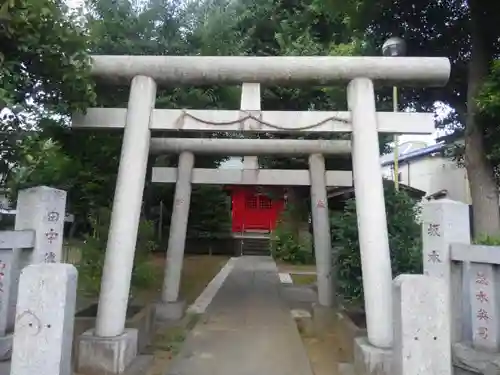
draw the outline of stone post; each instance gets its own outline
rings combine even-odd
[[[331,238],[325,175],[325,162],[324,158],[321,154],[309,155],[309,167],[311,182],[311,206],[313,230],[315,253],[317,273],[318,295],[318,301],[321,306],[331,307],[335,305],[335,288],[334,281],[336,276],[333,269]]]
[[[170,229],[166,259],[166,264],[161,303],[157,305],[156,314],[157,317],[164,320],[171,319],[180,319],[184,311],[184,302],[179,300],[179,292],[183,262],[188,221],[192,188],[191,181],[195,158],[192,152],[182,152],[179,157],[177,179],[171,220]]]
[[[28,256],[27,261],[29,264],[61,262],[62,256],[63,235],[66,203],[66,191],[43,186],[20,190],[17,201],[15,227],[16,230],[34,230],[36,234],[34,247],[32,251],[27,252]]]
[[[392,369],[391,374],[396,375],[426,375],[430,374],[453,375],[452,367],[450,329],[450,318],[448,286],[442,279],[421,275],[400,275],[393,281],[394,289],[394,339]]]
[[[10,265],[5,264],[7,275],[3,277],[11,279],[6,283],[10,284],[9,291],[9,306],[7,330],[11,331],[14,326],[20,272],[23,267],[30,264],[61,262],[62,254],[63,236],[66,202],[66,191],[43,186],[21,190],[18,195],[16,208],[15,231],[32,230],[36,233],[32,249],[13,249],[9,255]],[[10,269],[10,276],[8,275]]]
[[[472,321],[471,322],[472,343],[474,348],[477,349],[495,353],[500,349],[500,333],[499,320],[500,316],[498,303],[500,280],[500,266],[493,264],[471,262],[470,266],[469,289],[471,312]],[[495,250],[500,252],[500,247],[496,247]],[[470,247],[470,251],[475,251],[474,247]]]
[[[17,283],[14,288],[13,282],[16,282],[15,273],[12,268],[15,259],[14,252],[18,252],[24,249],[32,249],[35,241],[35,232],[30,230],[22,231],[0,231],[0,361],[4,361],[10,359],[12,354],[13,320],[9,327],[9,300],[11,295],[11,291],[17,292]],[[15,305],[13,311],[15,314]]]
[[[129,329],[125,330],[125,326],[132,271],[139,224],[150,143],[150,123],[156,99],[156,83],[152,78],[145,76],[137,76],[132,79],[121,152],[104,265],[95,331],[88,331],[80,337],[77,371],[83,370],[97,374],[117,374],[123,372],[137,354],[137,330]]]
[[[21,274],[19,286],[20,293],[18,298],[11,368],[11,375],[51,374],[56,375],[69,375],[73,373],[71,359],[76,298],[77,280],[77,271],[74,266],[67,264],[39,264],[25,267]]]
[[[358,78],[351,81],[348,86],[348,105],[351,112],[353,145],[352,153],[353,165],[353,172],[360,248],[368,340],[371,345],[381,348],[390,348],[392,343],[392,275],[383,187],[375,103],[374,88],[371,80],[364,78]]]
[[[458,342],[469,335],[471,329],[469,319],[462,319],[463,316],[470,316],[470,306],[468,301],[469,289],[468,277],[466,278],[468,265],[464,264],[455,265],[450,258],[450,243],[457,243],[470,244],[469,206],[463,203],[446,199],[428,201],[422,205],[422,233],[424,274],[443,279],[449,288],[452,320],[451,325],[452,343]]]

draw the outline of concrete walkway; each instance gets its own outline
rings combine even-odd
[[[188,336],[179,355],[170,365],[166,375],[313,375],[311,367],[295,323],[281,294],[281,286],[276,265],[270,257],[242,257],[237,259],[234,267],[203,316]]]

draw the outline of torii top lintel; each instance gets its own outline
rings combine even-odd
[[[448,59],[440,57],[365,57],[299,56],[260,57],[252,56],[167,56],[93,55],[92,60],[92,75],[98,79],[116,83],[128,83],[135,76],[142,75],[151,77],[159,84],[240,84],[244,82],[254,82],[270,84],[290,85],[304,83],[319,85],[327,85],[337,82],[347,82],[355,78],[362,77],[368,78],[382,84],[399,84],[405,86],[444,86],[449,79],[451,67]]]

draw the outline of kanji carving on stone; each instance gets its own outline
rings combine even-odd
[[[489,283],[484,273],[480,272],[477,272],[476,276],[476,280],[475,282],[476,284],[485,285],[489,285]]]
[[[440,236],[440,225],[438,224],[428,224],[427,233],[430,236]]]
[[[59,234],[58,233],[53,230],[55,229],[50,229],[45,235],[49,243],[52,244],[53,241],[57,239]]]
[[[429,262],[436,263],[441,263],[440,256],[439,254],[435,249],[428,254],[428,258]]]
[[[476,298],[479,302],[484,303],[489,301],[488,297],[486,293],[482,291],[480,291],[476,294]]]
[[[318,200],[317,203],[317,207],[320,208],[325,208],[326,206],[324,201],[322,200]]]
[[[45,254],[45,263],[56,263],[56,256],[54,252],[50,252]]]
[[[50,222],[56,222],[58,221],[60,216],[58,212],[52,211],[53,212],[49,212],[47,216],[47,220]]]
[[[488,321],[490,319],[489,315],[487,311],[483,309],[479,309],[476,316],[480,320]]]
[[[477,331],[478,336],[482,338],[483,339],[488,339],[488,328],[486,327],[479,327]]]

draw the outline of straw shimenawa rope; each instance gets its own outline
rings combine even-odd
[[[204,124],[218,126],[228,126],[236,124],[241,123],[250,119],[255,121],[267,127],[278,130],[291,131],[300,131],[309,130],[320,126],[330,121],[335,121],[347,124],[351,123],[350,121],[339,117],[333,116],[327,118],[317,123],[300,127],[294,127],[292,128],[284,127],[266,122],[257,117],[247,113],[245,117],[240,118],[236,120],[223,122],[214,122],[202,119],[195,116],[183,110],[182,115],[178,118],[177,123],[181,123],[184,118],[187,117]]]

